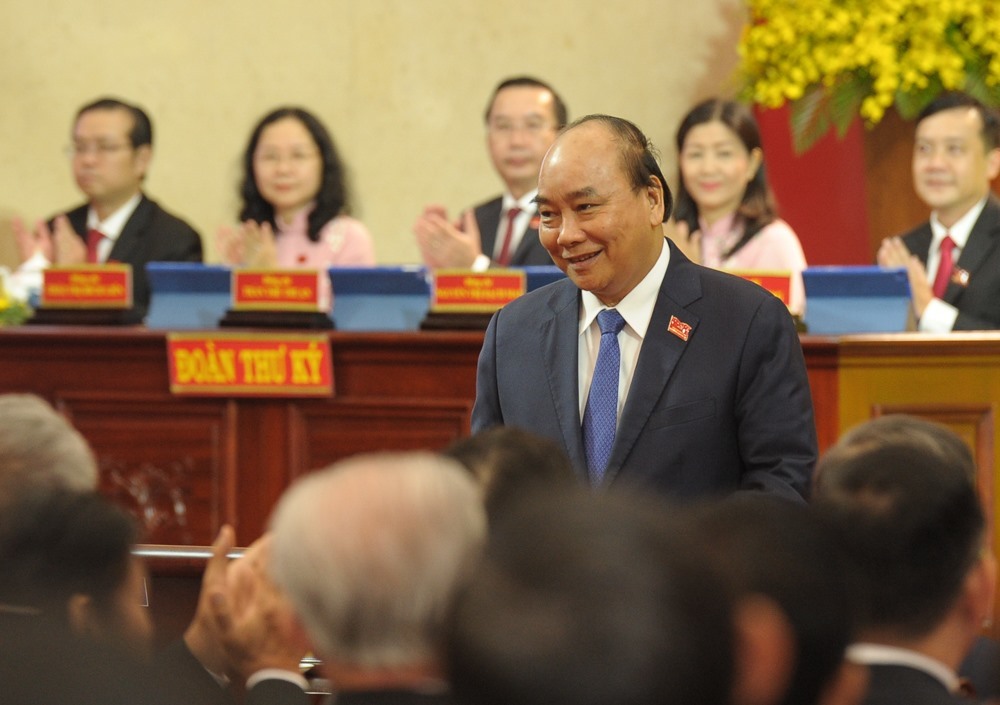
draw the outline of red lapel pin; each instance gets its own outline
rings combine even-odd
[[[668,332],[672,333],[683,341],[687,341],[692,329],[691,325],[685,323],[674,316],[671,316],[668,326]]]

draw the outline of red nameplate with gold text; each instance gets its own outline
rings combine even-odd
[[[526,289],[526,275],[523,270],[509,269],[494,269],[484,272],[474,272],[470,270],[439,270],[434,273],[433,292],[430,311],[437,313],[492,313],[506,304],[524,294]]]
[[[332,361],[328,337],[318,335],[248,334],[195,334],[173,333],[167,335],[169,377],[171,393],[179,394],[217,396],[328,396],[332,394]]]
[[[314,270],[247,270],[239,269],[232,272],[232,309],[237,310],[299,311],[325,311],[329,309],[329,286],[322,285],[322,280],[327,273]]]
[[[44,269],[40,299],[40,307],[45,308],[119,309],[128,309],[132,307],[132,267],[126,264],[106,264],[102,265],[81,265],[69,267],[57,266]]]
[[[757,284],[767,290],[778,298],[787,306],[790,299],[790,288],[791,274],[787,272],[740,270],[735,270],[729,272],[735,275]]]

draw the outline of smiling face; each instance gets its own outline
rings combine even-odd
[[[760,167],[761,153],[759,148],[749,152],[736,133],[721,121],[716,120],[693,126],[685,137],[679,156],[679,166],[685,189],[697,206],[700,217],[710,224],[736,211],[742,201],[748,184],[754,177]]]
[[[261,195],[274,209],[276,216],[287,222],[299,211],[315,199],[321,185],[322,173],[322,160],[319,149],[305,125],[295,117],[286,117],[273,122],[263,129],[253,154],[253,169],[255,182]]]
[[[664,211],[663,187],[656,182],[635,191],[624,170],[619,148],[608,128],[599,122],[589,121],[569,130],[557,140],[543,161],[539,181],[540,238],[553,260],[579,288],[593,293],[607,306],[617,305],[646,275],[654,265],[663,247],[662,223]]]
[[[938,112],[926,117],[917,125],[912,167],[915,189],[922,200],[936,211],[942,224],[947,227],[953,224],[988,193],[990,182],[1000,170],[1000,149],[987,150],[982,137],[982,120],[977,110],[970,107],[959,107]]]

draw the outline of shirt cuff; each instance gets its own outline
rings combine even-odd
[[[484,254],[479,254],[473,262],[471,269],[477,272],[482,272],[486,271],[490,268],[491,262],[490,258]]]
[[[932,333],[947,333],[953,330],[959,312],[957,308],[935,297],[928,304],[918,323],[918,331]]]
[[[298,673],[281,669],[271,668],[267,668],[256,672],[247,679],[246,686],[247,691],[251,690],[255,685],[265,680],[282,680],[287,681],[299,686],[304,692],[308,691],[309,685],[305,677]]]

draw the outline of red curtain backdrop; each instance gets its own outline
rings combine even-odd
[[[803,155],[795,155],[791,138],[787,106],[776,110],[755,109],[756,115],[760,125],[769,181],[775,193],[781,217],[789,223],[799,236],[809,265],[873,264],[866,192],[865,161],[863,128],[856,119],[842,141],[832,131]]]

